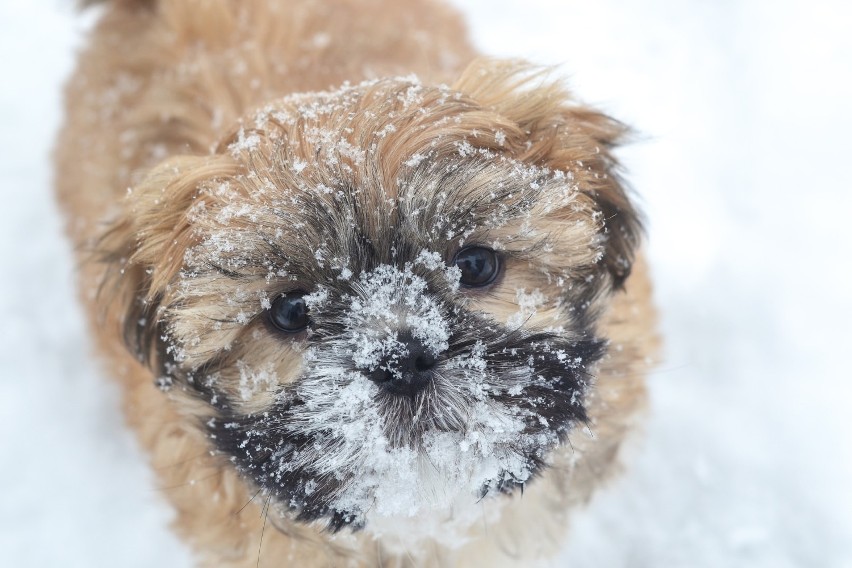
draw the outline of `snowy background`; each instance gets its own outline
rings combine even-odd
[[[643,141],[621,151],[649,218],[649,245],[666,344],[666,360],[651,380],[652,410],[644,437],[631,448],[627,473],[578,515],[559,567],[852,567],[852,269],[852,170],[850,163],[852,120],[852,8],[842,0],[683,0],[509,1],[457,0],[482,51],[557,65],[583,99],[599,105],[644,133]],[[73,264],[51,193],[49,150],[60,118],[60,89],[90,16],[75,14],[69,0],[5,1],[0,4],[0,370],[0,548],[3,566],[190,566],[190,554],[166,529],[171,514],[131,434],[122,425],[117,391],[90,362],[81,314],[72,291]]]

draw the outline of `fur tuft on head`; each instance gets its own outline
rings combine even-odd
[[[606,240],[606,253],[602,261],[607,268],[615,288],[620,288],[629,275],[636,250],[641,239],[642,227],[640,216],[629,200],[627,190],[619,172],[619,164],[611,151],[629,136],[630,130],[626,125],[577,101],[560,80],[550,79],[551,70],[515,60],[481,59],[470,65],[453,87],[466,93],[483,106],[512,121],[520,131],[515,152],[516,159],[552,169],[571,171],[580,176],[579,188],[594,199],[602,216],[603,230]]]

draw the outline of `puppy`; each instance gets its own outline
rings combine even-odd
[[[443,4],[425,0],[115,0],[106,4],[67,90],[67,120],[57,142],[57,185],[69,232],[80,253],[81,289],[99,354],[123,384],[126,415],[144,445],[177,516],[175,526],[206,566],[528,566],[544,562],[560,549],[569,512],[614,472],[618,449],[644,403],[643,373],[656,348],[649,283],[637,249],[641,231],[638,215],[623,188],[611,150],[626,135],[623,125],[584,105],[540,71],[519,62],[476,60],[457,15]]]

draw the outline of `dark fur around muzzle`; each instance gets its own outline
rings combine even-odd
[[[363,525],[368,508],[390,515],[435,504],[423,496],[450,485],[466,489],[471,499],[521,486],[546,465],[549,452],[563,441],[576,423],[585,421],[584,395],[591,379],[590,368],[603,354],[604,344],[589,332],[568,334],[517,327],[512,329],[448,300],[454,285],[446,271],[410,263],[403,269],[383,265],[336,290],[324,289],[310,296],[313,324],[300,378],[280,390],[273,407],[257,415],[226,412],[207,423],[212,441],[256,485],[303,520],[327,518],[331,528]],[[406,361],[426,353],[433,360],[418,391],[401,393],[375,380],[376,373],[385,374],[390,382],[401,379]]]

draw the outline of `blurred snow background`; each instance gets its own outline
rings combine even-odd
[[[483,52],[557,65],[580,96],[638,128],[644,139],[620,152],[649,217],[649,244],[666,344],[666,360],[651,380],[651,414],[644,437],[630,449],[626,474],[577,515],[559,567],[852,567],[852,293],[852,220],[852,175],[848,157],[852,127],[852,9],[845,1],[675,0],[525,0],[455,0],[468,17],[475,40]],[[0,545],[4,566],[189,566],[190,554],[166,529],[171,514],[131,434],[123,427],[116,390],[90,362],[81,315],[72,292],[73,264],[52,196],[49,152],[60,117],[60,88],[92,14],[77,15],[67,0],[33,0],[0,3],[0,259]]]

